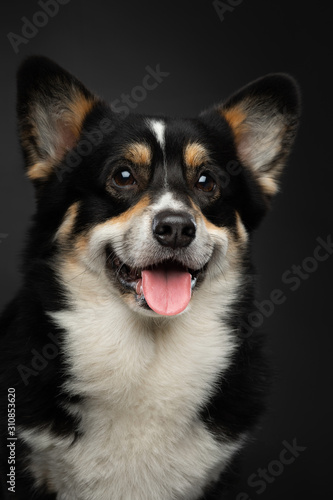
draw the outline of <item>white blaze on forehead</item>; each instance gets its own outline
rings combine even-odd
[[[149,127],[155,136],[163,151],[164,151],[165,143],[165,131],[166,125],[164,124],[166,123],[161,120],[148,119],[148,123]]]
[[[162,150],[163,155],[164,177],[164,184],[166,188],[168,186],[167,175],[166,157],[165,152],[165,135],[166,125],[164,121],[163,120],[149,119],[148,118],[147,122],[150,129],[153,133],[157,140]]]

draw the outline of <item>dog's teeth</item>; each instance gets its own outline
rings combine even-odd
[[[136,293],[139,297],[143,296],[142,280],[139,280],[136,285]]]

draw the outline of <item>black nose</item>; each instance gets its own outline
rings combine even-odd
[[[196,231],[196,225],[193,217],[186,213],[181,212],[163,211],[156,215],[153,221],[153,233],[158,242],[164,246],[170,247],[174,249],[188,246],[192,242],[195,237]]]

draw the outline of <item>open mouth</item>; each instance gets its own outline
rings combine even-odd
[[[153,264],[142,269],[132,267],[122,262],[117,256],[112,259],[107,258],[107,266],[112,269],[118,281],[122,288],[132,292],[140,306],[152,309],[158,314],[169,316],[175,315],[185,310],[190,301],[192,293],[200,276],[205,271],[207,264],[202,268],[194,270],[187,267],[177,261],[167,260],[157,264]],[[110,256],[110,251],[106,253]]]

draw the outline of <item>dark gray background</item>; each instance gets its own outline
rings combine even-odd
[[[331,118],[332,82],[328,69],[333,64],[329,48],[330,12],[326,2],[315,3],[257,0],[241,2],[221,21],[211,1],[165,2],[154,1],[114,2],[70,0],[27,44],[21,44],[16,55],[7,37],[8,31],[21,35],[23,15],[31,20],[40,7],[36,1],[11,1],[2,6],[1,19],[1,144],[0,233],[1,307],[13,296],[20,283],[18,265],[28,223],[34,208],[33,190],[23,174],[16,132],[15,109],[15,72],[22,58],[30,54],[45,54],[72,72],[91,89],[111,102],[141,83],[148,65],[154,68],[157,64],[170,75],[138,105],[136,111],[156,114],[161,113],[192,116],[207,106],[227,97],[234,90],[265,73],[281,71],[294,75],[299,80],[303,96],[303,112],[301,126],[293,152],[283,179],[283,186],[273,208],[255,237],[254,254],[260,276],[260,297],[265,300],[274,288],[283,289],[286,299],[264,323],[272,359],[278,373],[278,379],[270,398],[270,409],[254,443],[246,450],[242,483],[239,488],[253,499],[286,500],[307,498],[320,499],[333,492],[331,484],[332,416],[330,373],[332,360],[332,256],[318,267],[294,292],[282,282],[282,274],[313,254],[317,237],[327,238],[332,232],[332,205]],[[295,439],[306,449],[260,494],[246,482],[249,476],[278,458],[285,440],[291,443]]]

